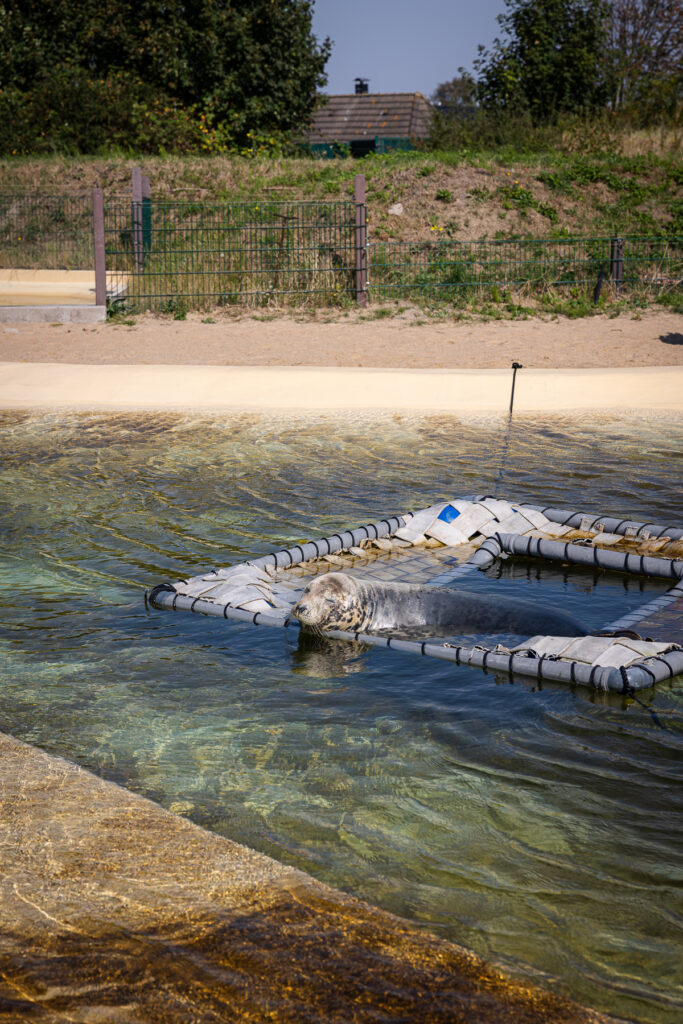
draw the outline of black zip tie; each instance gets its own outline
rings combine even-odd
[[[253,616],[252,622],[254,625],[258,625],[258,617],[260,613],[256,612]]]
[[[173,598],[172,605],[172,610],[176,612],[176,604],[179,594],[176,592]]]
[[[314,540],[310,542],[314,547],[316,552],[316,558],[320,558],[320,552],[318,547],[318,543]]]
[[[190,607],[190,612],[194,612],[194,608],[196,603],[200,600],[200,597],[196,597],[192,602],[191,606]]]
[[[422,656],[426,655],[425,654],[425,648],[426,642],[422,642],[420,646]]]

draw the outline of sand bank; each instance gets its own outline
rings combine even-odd
[[[319,312],[315,318],[264,314],[246,317],[213,314],[214,323],[204,323],[201,314],[190,314],[185,321],[149,316],[136,318],[133,326],[110,322],[99,324],[0,324],[0,361],[87,364],[186,364],[228,366],[311,366],[432,369],[468,369],[509,368],[514,359],[530,369],[683,365],[683,317],[669,312],[648,311],[611,318],[603,315],[581,319],[458,322],[430,317],[420,310],[409,310],[399,316],[384,318],[372,307],[366,312]]]
[[[506,413],[510,405],[512,377],[511,370],[427,370],[319,367],[171,366],[80,365],[32,363],[4,363],[0,365],[0,408],[27,408],[107,410],[139,409],[225,411],[272,410],[304,411],[321,409],[447,411],[455,415],[483,411]],[[517,413],[593,409],[638,410],[683,410],[683,366],[634,368],[559,370],[523,369],[517,372],[514,407]]]

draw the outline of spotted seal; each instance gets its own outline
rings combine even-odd
[[[387,583],[356,578],[340,572],[331,572],[314,578],[292,610],[292,615],[304,626],[317,631],[339,630],[349,632],[358,632],[425,627],[434,632],[469,633],[510,633],[526,636],[532,635],[581,636],[587,632],[580,624],[564,613],[544,608],[527,601],[458,589],[450,589],[400,583]]]

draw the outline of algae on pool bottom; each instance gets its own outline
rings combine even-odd
[[[425,505],[435,496],[495,490],[502,464],[505,491],[517,498],[590,508],[681,520],[677,464],[683,431],[680,419],[515,420],[505,453],[502,421],[461,421],[448,417],[226,417],[211,419],[148,415],[106,417],[6,415],[2,417],[3,647],[4,677],[0,727],[120,782],[207,826],[420,923],[542,983],[545,976],[578,1000],[623,1016],[673,1024],[681,1015],[675,918],[680,809],[681,680],[642,694],[652,711],[616,697],[593,698],[562,687],[537,689],[449,665],[406,662],[379,651],[340,655],[338,648],[314,649],[246,627],[143,612],[141,591],[157,578],[177,578],[372,519],[373,514]],[[659,591],[606,574],[538,575],[533,571],[501,581],[534,597],[586,609],[598,622],[625,612]],[[482,589],[501,583],[481,575]]]

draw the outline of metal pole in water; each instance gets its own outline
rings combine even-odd
[[[517,370],[523,368],[523,364],[519,363],[515,361],[512,364],[513,375],[512,382],[511,394],[509,412],[510,416],[512,416],[514,399],[516,376]]]

